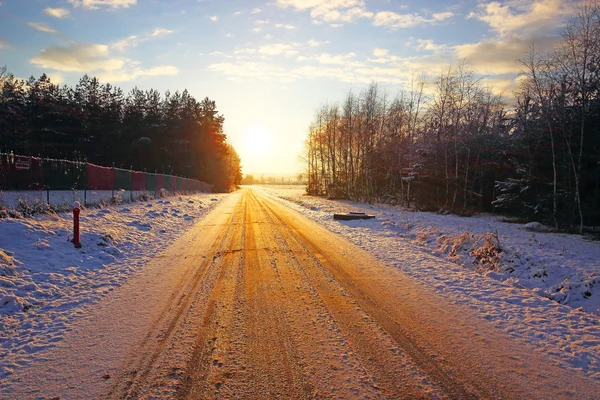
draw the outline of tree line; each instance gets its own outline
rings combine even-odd
[[[177,175],[210,183],[219,191],[227,191],[241,182],[240,158],[223,133],[224,117],[218,112],[215,102],[208,98],[198,101],[187,91],[161,94],[155,89],[143,90],[136,88],[126,93],[120,88],[86,75],[73,87],[54,85],[45,73],[39,78],[17,79],[3,66],[0,70],[0,152],[91,162],[95,164]]]
[[[358,94],[350,92],[341,103],[328,104],[319,108],[308,131],[306,153],[308,193],[368,202],[383,201],[430,210],[463,213],[502,211],[527,219],[547,222],[558,228],[575,228],[582,233],[585,225],[600,225],[600,2],[596,0],[580,5],[575,16],[565,27],[555,48],[547,54],[538,53],[533,42],[520,62],[523,67],[515,104],[509,108],[470,71],[466,62],[446,68],[431,81],[422,76],[413,80],[392,98],[375,83]]]

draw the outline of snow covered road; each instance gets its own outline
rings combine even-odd
[[[396,268],[391,268],[346,240],[256,190],[242,190],[226,198],[215,210],[147,264],[142,271],[107,295],[54,349],[27,367],[16,371],[1,393],[7,398],[240,398],[372,398],[595,398],[600,389],[598,381],[562,364],[561,360],[539,351],[526,340],[513,336],[482,318],[470,306],[452,301]],[[433,262],[433,256],[415,251],[417,262]]]

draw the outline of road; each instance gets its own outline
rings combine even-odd
[[[114,295],[60,346],[46,369],[39,369],[25,390],[14,392],[33,399],[41,393],[63,399],[89,397],[112,398],[243,399],[396,399],[400,398],[503,399],[595,398],[600,391],[598,383],[560,365],[494,328],[463,307],[453,304],[396,270],[381,264],[372,256],[278,202],[250,188],[234,194],[149,266],[150,273],[138,277]]]

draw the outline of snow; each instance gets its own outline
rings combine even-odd
[[[372,205],[343,201],[332,201],[304,195],[304,186],[262,186],[260,190],[375,255],[386,265],[400,269],[430,290],[442,294],[452,302],[469,307],[480,317],[512,336],[530,343],[541,351],[556,358],[563,366],[579,370],[596,379],[600,379],[600,242],[592,241],[578,235],[556,233],[539,223],[523,225],[505,222],[499,216],[483,215],[468,217],[409,211],[386,205]],[[367,212],[376,216],[374,220],[340,221],[333,220],[332,213]]]
[[[76,325],[78,319],[107,294],[138,273],[147,262],[168,246],[193,224],[218,205],[226,195],[199,194],[195,195],[165,198],[103,208],[82,209],[80,220],[82,248],[76,249],[70,241],[72,234],[72,213],[41,215],[25,219],[0,219],[0,379],[9,376],[17,369],[28,365],[40,351],[50,348],[63,339],[66,333]]]

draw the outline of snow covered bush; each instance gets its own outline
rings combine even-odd
[[[39,199],[36,199],[32,201],[26,201],[19,198],[16,210],[17,212],[26,217],[31,216],[37,214],[50,214],[54,213],[51,207],[45,202]]]
[[[488,270],[498,270],[501,263],[501,254],[503,251],[497,233],[487,233],[482,235],[472,248],[469,254],[473,257],[473,262],[481,268]]]
[[[441,253],[446,254],[448,259],[458,264],[472,268],[479,272],[498,271],[501,267],[502,262],[501,257],[503,250],[498,237],[497,233],[490,233],[472,234],[467,231],[457,235],[447,234],[439,236],[436,242],[437,251]]]

